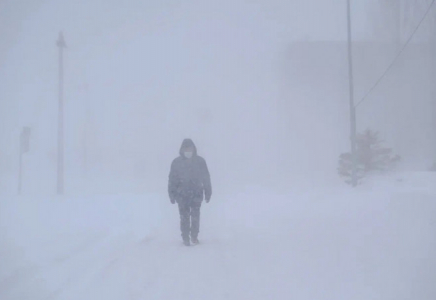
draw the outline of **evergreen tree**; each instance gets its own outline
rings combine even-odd
[[[383,142],[380,138],[378,132],[375,132],[368,129],[364,132],[357,135],[356,139],[356,154],[357,176],[359,183],[367,175],[374,172],[385,172],[393,169],[400,160],[399,155],[394,155],[392,149],[383,146]],[[342,153],[339,157],[339,163],[338,172],[340,176],[344,178],[347,183],[351,184],[352,160],[352,156],[350,152]]]

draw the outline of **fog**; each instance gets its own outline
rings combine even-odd
[[[0,5],[0,233],[0,299],[289,299],[291,294],[297,299],[400,299],[413,294],[418,299],[434,299],[435,259],[434,218],[436,193],[435,174],[427,171],[436,161],[436,6],[431,0],[407,1],[370,0],[351,2],[353,81],[358,133],[368,129],[378,131],[385,144],[402,157],[396,170],[370,178],[357,188],[346,185],[338,173],[338,155],[350,151],[349,63],[347,49],[347,2],[318,0],[225,0],[217,1],[129,0],[1,0]],[[179,240],[179,215],[168,199],[168,175],[184,138],[191,138],[209,168],[213,187],[212,202],[202,209],[201,248],[185,253],[173,243]],[[64,37],[63,68],[65,192],[61,196],[56,194],[58,145],[59,55],[56,43],[61,31]],[[25,127],[31,128],[29,150],[21,152],[20,136]],[[18,196],[20,157],[22,164],[21,192]]]
[[[183,138],[190,137],[198,144],[199,152],[209,160],[215,182],[223,189],[246,184],[270,185],[286,179],[321,182],[336,180],[337,155],[349,149],[348,87],[346,47],[346,11],[343,3],[320,1],[236,1],[210,2],[192,1],[183,5],[174,1],[132,1],[122,5],[115,1],[2,1],[1,74],[1,156],[2,191],[15,191],[18,159],[18,137],[23,126],[31,127],[31,152],[24,157],[24,189],[28,193],[52,193],[55,184],[57,143],[57,89],[58,55],[55,43],[59,30],[63,31],[67,45],[64,56],[65,72],[65,183],[67,192],[118,189],[125,191],[158,191],[164,187],[170,161],[176,154]],[[429,166],[435,149],[433,95],[434,61],[425,38],[431,23],[424,22],[414,42],[415,52],[407,50],[396,67],[358,112],[358,128],[379,130],[390,144],[400,144],[394,137],[414,138],[404,142],[402,151],[406,162],[413,163],[419,158],[419,169]],[[355,79],[357,101],[371,87],[396,54],[390,31],[377,40],[370,13],[373,2],[353,5],[353,35],[355,39]],[[414,111],[407,110],[408,123],[399,114],[404,106],[414,106]],[[376,116],[382,110],[390,111],[388,118]],[[401,123],[409,126],[392,132]],[[409,93],[399,91],[405,84]]]

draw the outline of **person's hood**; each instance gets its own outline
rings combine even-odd
[[[182,143],[181,147],[179,151],[179,154],[182,156],[184,156],[183,153],[186,148],[191,148],[192,146],[193,150],[194,148],[193,153],[194,151],[193,156],[196,156],[197,154],[197,149],[194,143],[191,139],[185,139]]]

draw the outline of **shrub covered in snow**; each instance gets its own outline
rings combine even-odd
[[[357,176],[359,183],[367,175],[373,172],[385,172],[394,169],[397,164],[401,159],[399,155],[394,155],[392,149],[383,146],[383,141],[379,138],[379,133],[368,129],[364,132],[357,135],[356,141]],[[348,152],[340,154],[338,170],[339,175],[344,178],[347,183],[351,184],[352,162],[352,153]]]

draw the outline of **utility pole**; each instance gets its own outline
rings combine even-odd
[[[357,184],[357,167],[356,144],[356,108],[354,104],[354,93],[353,74],[352,51],[352,46],[351,23],[351,7],[350,0],[347,0],[347,16],[348,38],[348,48],[349,82],[349,90],[350,112],[350,134],[351,144],[352,166],[352,185],[354,188]]]
[[[434,83],[436,79],[436,19],[434,16],[431,21],[432,26],[429,30],[430,42],[431,75],[431,79]],[[432,87],[432,98],[433,120],[432,124],[433,128],[433,145],[432,149],[433,153],[432,162],[432,167],[436,172],[436,87],[434,84]]]
[[[64,111],[63,92],[63,51],[66,46],[64,38],[62,32],[60,32],[59,37],[57,41],[57,46],[59,49],[59,89],[58,124],[58,145],[57,178],[57,194],[61,196],[64,192],[64,120],[63,115]]]

